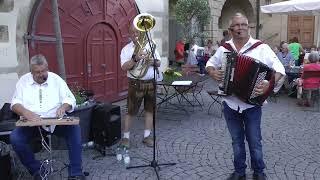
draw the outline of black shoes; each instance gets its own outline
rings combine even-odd
[[[240,176],[240,175],[236,173],[232,173],[227,179],[228,180],[246,180],[246,175]],[[259,174],[255,174],[254,172],[253,176],[253,180],[267,180],[267,178],[265,174],[263,173]]]
[[[267,179],[265,174],[263,173],[261,174],[253,174],[253,180],[266,180]]]
[[[246,178],[246,176],[245,175],[241,176],[235,173],[233,173],[226,179],[229,180],[245,180]]]
[[[39,173],[35,173],[37,174],[33,175],[33,180],[42,180],[41,175],[40,177]]]

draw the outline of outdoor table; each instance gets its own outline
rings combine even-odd
[[[156,104],[160,107],[163,103],[168,103],[174,106],[175,105],[180,105],[182,110],[188,113],[187,109],[184,107],[183,102],[184,100],[189,106],[194,107],[198,105],[202,107],[201,103],[200,102],[196,97],[193,91],[196,89],[200,82],[202,82],[208,78],[208,76],[201,76],[197,74],[192,74],[194,75],[189,75],[180,77],[176,79],[172,82],[164,82],[166,81],[157,82],[157,86],[162,86],[165,91],[163,96],[159,96],[157,97],[161,100]],[[193,94],[194,99],[195,97],[196,103],[196,104],[190,101],[186,96],[186,94],[191,91]],[[175,98],[177,98],[178,102],[178,104],[174,104],[169,101],[170,100]],[[174,91],[171,95],[170,89],[171,87]]]

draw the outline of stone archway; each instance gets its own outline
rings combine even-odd
[[[229,24],[229,20],[234,13],[239,12],[247,16],[250,24],[254,23],[256,20],[254,14],[254,10],[251,4],[248,0],[242,1],[238,1],[226,0],[221,10],[221,14],[218,21],[219,29],[223,29],[224,30],[228,28]]]
[[[249,23],[251,24],[255,24],[256,18],[255,20],[256,15],[254,9],[254,4],[255,0],[236,1],[230,0],[214,1],[216,0],[209,0],[209,4],[211,11],[211,21],[209,25],[205,27],[205,31],[207,31],[209,35],[209,38],[215,41],[220,41],[221,37],[222,39],[222,34],[223,30],[226,30],[229,22],[230,17],[235,13],[237,12],[241,12],[246,15],[249,19]],[[251,31],[252,34],[255,31]]]
[[[128,22],[137,14],[133,0],[120,1],[114,0],[58,0],[62,34],[67,82],[70,85],[74,85],[93,90],[99,100],[114,101],[125,98],[127,93],[127,81],[126,72],[122,71],[120,65],[120,50],[128,41]],[[48,61],[50,70],[54,72],[58,72],[58,68],[55,49],[55,37],[53,29],[51,6],[50,1],[46,0],[38,0],[35,4],[29,24],[28,32],[29,36],[29,52],[30,56],[40,53],[45,55]],[[112,46],[112,51],[109,50]]]

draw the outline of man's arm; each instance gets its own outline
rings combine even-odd
[[[275,74],[275,83],[277,83],[283,76],[281,73],[277,72]]]
[[[162,62],[158,59],[155,59],[155,64],[156,67],[160,67],[161,63]],[[150,65],[153,65],[154,63],[154,61],[151,60],[150,63]]]
[[[218,70],[216,69],[212,66],[207,66],[206,69],[210,77],[217,81],[222,81],[223,73],[223,71],[222,70]]]
[[[132,55],[131,59],[126,61],[121,67],[122,69],[126,71],[131,70],[138,61],[136,55]]]
[[[283,65],[279,59],[272,50],[269,46],[267,46],[264,51],[266,53],[265,57],[270,58],[269,61],[272,62],[272,68],[276,71],[275,76],[275,84],[280,80],[283,75],[285,75],[285,70]],[[267,92],[269,88],[270,82],[266,80],[263,80],[254,90],[257,95],[261,95]]]
[[[59,117],[59,118],[64,116],[66,112],[70,112],[69,113],[73,111],[76,105],[76,100],[73,94],[66,83],[63,79],[60,79],[59,86],[60,86],[59,90],[60,89],[59,95],[62,100],[60,103],[61,103],[61,105],[56,111],[56,116]]]
[[[24,107],[23,105],[19,104],[14,104],[12,107],[13,112],[14,112],[19,115],[24,117],[25,119],[30,121],[41,120],[40,116],[29,110]]]
[[[73,107],[69,104],[65,103],[63,104],[58,108],[56,113],[59,118],[64,116],[65,112],[70,111],[72,108]]]

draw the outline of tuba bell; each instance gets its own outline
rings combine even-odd
[[[138,15],[134,18],[133,23],[134,27],[139,31],[139,35],[137,41],[135,45],[134,54],[138,54],[141,51],[147,51],[147,55],[146,58],[139,61],[134,65],[133,69],[128,72],[134,77],[138,79],[142,78],[147,72],[150,63],[149,62],[152,57],[153,59],[152,54],[155,52],[150,52],[152,51],[145,48],[148,42],[147,35],[146,37],[146,32],[150,31],[155,25],[155,19],[152,15],[145,13],[143,13]],[[155,43],[152,43],[152,50],[156,50],[155,49]]]

